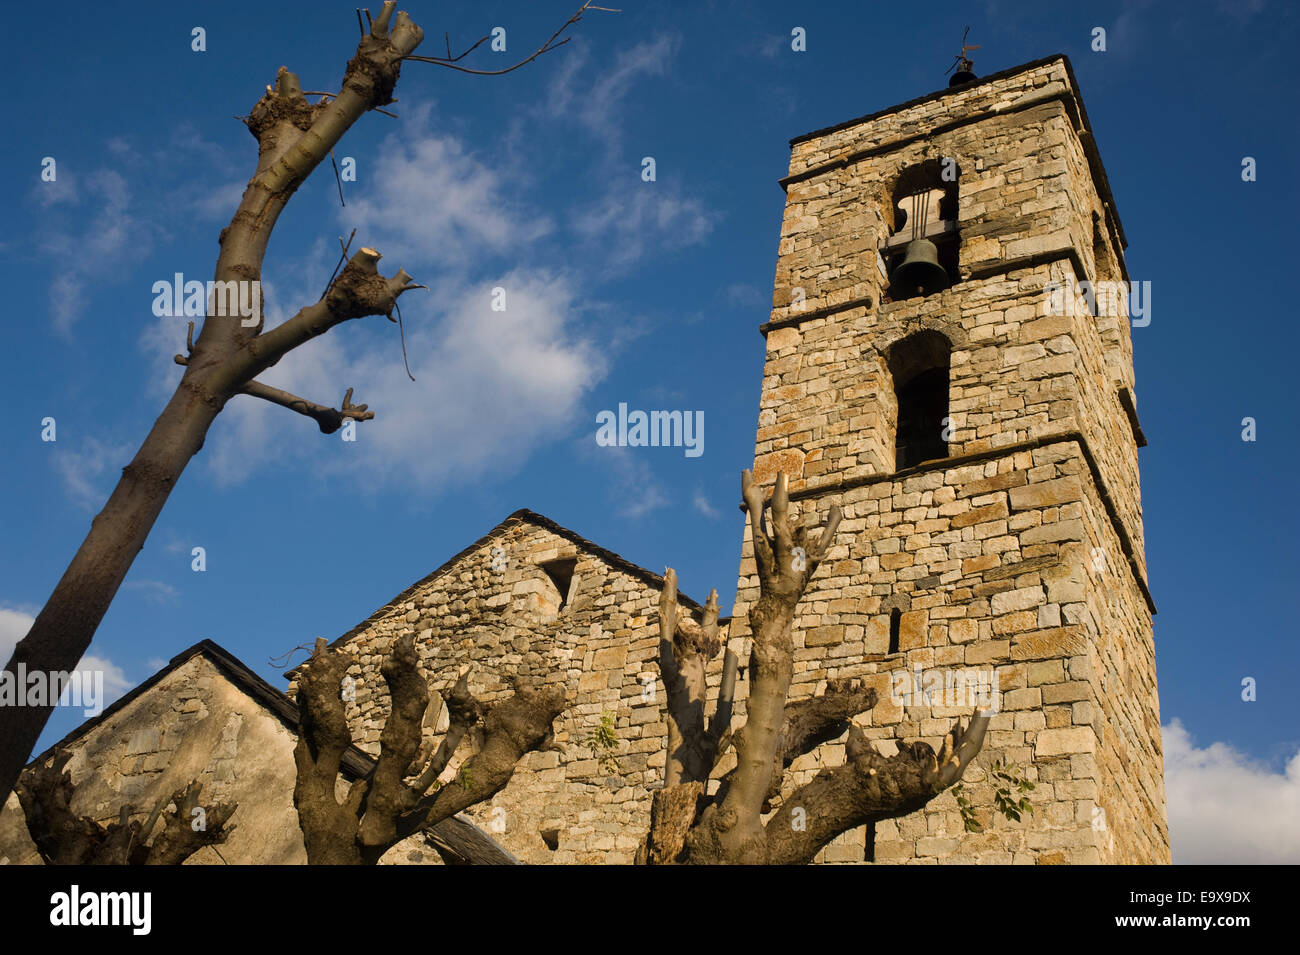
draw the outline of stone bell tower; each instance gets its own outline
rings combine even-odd
[[[924,739],[936,747],[954,719],[974,710],[961,687],[993,685],[998,711],[964,787],[981,829],[970,833],[951,791],[917,813],[858,831],[823,850],[823,861],[925,862],[1158,863],[1170,861],[1152,626],[1155,610],[1146,579],[1137,449],[1145,443],[1136,414],[1122,228],[1070,63],[1058,54],[793,139],[770,320],[761,327],[767,347],[753,469],[765,484],[785,470],[796,505],[809,521],[823,521],[833,503],[845,511],[836,546],[809,586],[796,621],[794,699],[813,694],[829,677],[858,676],[877,688],[881,703],[858,721],[885,753],[896,739]],[[993,787],[985,770],[999,759],[1034,782],[1033,813],[1014,823],[993,811]],[[739,649],[758,586],[747,526],[731,635]],[[840,745],[794,765],[808,775],[843,758]]]

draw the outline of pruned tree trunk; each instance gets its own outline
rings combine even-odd
[[[553,746],[553,722],[567,706],[563,689],[555,686],[538,689],[517,680],[512,696],[488,708],[471,696],[464,674],[446,696],[450,727],[431,756],[423,744],[424,717],[429,701],[428,685],[420,672],[412,635],[396,639],[380,671],[390,691],[391,708],[380,735],[380,755],[371,773],[352,782],[341,802],[337,796],[341,761],[352,742],[340,689],[353,657],[344,649],[330,649],[320,640],[299,679],[300,736],[295,747],[296,779],[294,799],[310,865],[374,865],[394,844],[489,799],[506,786],[524,754]],[[467,733],[481,722],[483,741],[477,752],[465,762],[454,780],[443,784],[438,781]]]
[[[714,717],[706,730],[704,668],[718,651],[716,595],[711,596],[702,626],[678,618],[675,574],[668,570],[660,602],[660,666],[668,691],[669,742],[664,788],[654,793],[649,831],[637,857],[642,863],[804,864],[839,834],[864,824],[913,812],[960,779],[980,749],[989,717],[977,713],[966,727],[959,720],[950,731],[938,756],[926,742],[899,743],[897,755],[888,758],[875,751],[851,719],[877,705],[877,693],[852,680],[831,681],[822,695],[792,704],[787,701],[793,674],[792,630],[796,607],[816,569],[830,549],[842,515],[832,506],[826,528],[814,544],[789,515],[786,476],[779,473],[770,501],[745,470],[741,485],[751,527],[761,595],[749,614],[752,636],[746,723],[729,737],[736,662],[729,648]],[[782,795],[783,776],[796,758],[847,732],[846,763],[834,769],[825,769],[805,785]],[[716,792],[708,796],[710,778],[729,741],[737,764],[720,779]],[[766,822],[763,817],[779,799],[779,806]],[[771,533],[764,517],[770,512]]]
[[[129,818],[136,812],[130,804],[121,807],[118,820],[106,826],[71,810],[74,788],[70,773],[64,769],[72,754],[66,750],[58,752],[50,762],[29,767],[20,777],[16,790],[31,836],[43,861],[49,865],[179,865],[204,846],[222,844],[236,826],[226,824],[237,807],[228,803],[200,806],[201,784],[195,780],[185,788],[161,799],[144,822]],[[164,827],[153,835],[160,818]]]
[[[25,638],[16,647],[6,669],[16,675],[18,667],[49,673],[72,671],[88,647],[99,624],[187,464],[201,448],[211,423],[229,400],[240,392],[267,398],[256,376],[296,347],[349,319],[392,312],[399,295],[414,286],[403,270],[387,280],[377,273],[378,252],[365,248],[356,254],[321,299],[276,328],[263,332],[263,314],[247,324],[238,316],[218,315],[213,303],[189,355],[178,359],[186,368],[174,393],[142,444]],[[266,246],[279,215],[295,191],[364,112],[390,104],[403,59],[420,43],[423,33],[404,12],[395,14],[396,0],[387,0],[346,68],[339,94],[326,102],[309,104],[297,77],[284,67],[244,121],[259,145],[258,166],[228,227],[221,232],[215,281],[260,282]],[[10,793],[52,710],[53,702],[43,705],[0,708],[0,801]]]

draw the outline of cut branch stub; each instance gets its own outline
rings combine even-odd
[[[837,679],[829,681],[825,691],[819,696],[787,704],[774,762],[772,774],[764,804],[764,811],[768,811],[770,804],[780,793],[785,772],[798,757],[811,752],[823,743],[836,739],[850,729],[852,717],[874,708],[878,700],[877,692],[854,679]],[[734,736],[738,748],[745,733],[743,726]]]
[[[463,810],[491,798],[509,782],[520,759],[529,752],[549,746],[553,739],[553,722],[566,707],[566,695],[563,686],[551,686],[538,689],[517,680],[512,696],[488,709],[484,722],[482,748],[462,766],[457,779],[422,799],[415,809],[404,817],[398,827],[398,837],[402,838],[450,817]]]
[[[26,768],[15,787],[31,836],[44,863],[54,865],[174,865],[183,862],[202,847],[223,843],[235,827],[226,825],[236,806],[224,803],[207,806],[200,805],[201,784],[197,780],[168,797],[162,798],[144,823],[130,818],[136,811],[130,803],[120,806],[117,820],[106,826],[71,809],[74,790],[71,774],[65,769],[73,753],[69,750],[59,750],[51,761]],[[151,842],[147,841],[161,815],[165,826]],[[174,811],[163,813],[168,805],[174,805]]]
[[[768,864],[806,864],[837,835],[867,823],[906,815],[919,809],[959,779],[980,749],[989,717],[977,714],[965,728],[960,720],[951,728],[939,757],[926,742],[898,742],[898,752],[889,758],[877,752],[856,725],[850,724],[845,763],[833,769],[825,769],[805,785],[788,795],[765,827]]]

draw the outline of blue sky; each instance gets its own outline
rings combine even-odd
[[[213,638],[283,687],[270,658],[318,636],[334,638],[521,506],[534,509],[651,569],[676,566],[686,593],[733,599],[741,533],[738,473],[751,462],[764,341],[790,137],[938,90],[967,23],[980,75],[1060,52],[1071,56],[1127,234],[1131,277],[1152,282],[1152,324],[1133,331],[1140,419],[1150,442],[1140,461],[1176,859],[1300,857],[1300,739],[1293,699],[1300,677],[1293,620],[1296,430],[1291,404],[1297,151],[1291,54],[1299,37],[1297,9],[1279,1],[929,4],[925,23],[901,4],[620,3],[623,13],[589,13],[568,45],[507,77],[480,78],[408,63],[397,90],[399,119],[367,115],[336,150],[358,166],[341,209],[330,169],[320,169],[292,200],[269,246],[263,283],[273,321],[318,298],[349,230],[432,289],[402,298],[412,382],[405,376],[397,327],[378,317],[348,324],[289,356],[264,380],[333,406],[348,386],[378,414],[349,445],[301,417],[247,397],[231,401],[169,502],[90,650],[124,689],[192,642]],[[235,3],[133,6],[72,3],[60,9],[76,30],[33,30],[10,51],[9,139],[3,157],[3,274],[8,291],[0,365],[8,408],[0,423],[5,494],[0,501],[0,643],[21,637],[178,379],[185,321],[153,317],[153,281],[211,277],[218,238],[252,169],[256,143],[239,121],[284,63],[311,89],[334,89],[358,36],[352,5]],[[506,27],[507,52],[475,54],[488,69],[524,55],[572,12],[569,2],[411,4],[428,52]],[[704,411],[705,450],[596,447],[595,414],[619,406]],[[69,731],[78,717],[58,711],[41,745]],[[206,548],[207,572],[191,572],[191,547]],[[488,309],[492,288],[506,288],[506,312]],[[1268,816],[1291,816],[1292,831],[1265,830]],[[44,417],[57,419],[57,442],[40,441]],[[57,160],[57,182],[39,180],[45,156]],[[205,28],[207,52],[191,51],[192,27]],[[1245,156],[1257,160],[1257,182],[1241,181]],[[807,30],[807,51],[790,49],[795,26]],[[1090,50],[1094,27],[1106,29],[1106,52]],[[1241,440],[1245,416],[1257,419],[1257,441]],[[1243,678],[1257,680],[1257,701],[1242,701]],[[645,156],[656,159],[656,182],[640,179]]]

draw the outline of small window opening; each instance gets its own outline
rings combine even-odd
[[[576,558],[565,558],[544,563],[540,566],[554,585],[559,594],[560,602],[557,610],[562,611],[568,602],[575,569],[577,562]]]
[[[888,654],[894,654],[899,653],[901,618],[901,610],[898,608],[893,608],[890,614],[890,622],[889,643]]]
[[[864,862],[871,863],[875,863],[876,822],[874,820],[866,825],[865,830]]]
[[[559,839],[559,829],[546,829],[540,831],[540,835],[543,841],[549,850],[554,851],[558,849]]]

